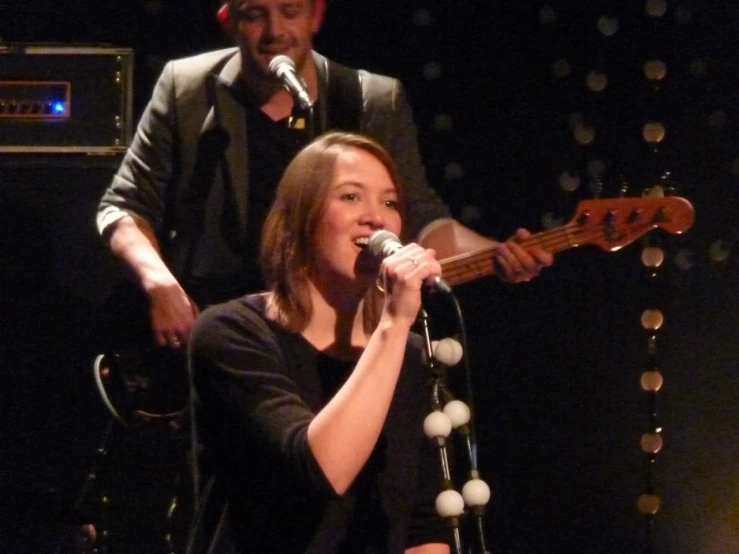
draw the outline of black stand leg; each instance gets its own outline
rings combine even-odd
[[[105,500],[104,494],[98,491],[100,495],[95,517],[90,515],[90,507],[94,505],[89,496],[94,493],[96,486],[100,481],[100,473],[103,468],[109,442],[115,423],[114,419],[110,418],[106,426],[96,450],[88,472],[71,508],[71,516],[66,524],[71,527],[64,531],[53,554],[106,554],[104,542],[106,531],[99,528],[99,524],[102,520],[100,512],[104,508]]]

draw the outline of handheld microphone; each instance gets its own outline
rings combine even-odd
[[[375,232],[370,236],[367,248],[370,254],[378,260],[382,260],[400,250],[403,246],[398,237],[392,232],[385,230],[380,230]],[[434,280],[433,288],[438,291],[448,293],[452,292],[451,286],[443,279],[437,276]]]
[[[270,73],[277,78],[303,109],[308,109],[312,108],[315,102],[311,97],[304,82],[297,72],[293,60],[284,55],[278,55],[271,60],[268,68]]]

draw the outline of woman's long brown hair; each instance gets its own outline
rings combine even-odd
[[[339,153],[350,148],[357,148],[369,153],[383,164],[398,192],[401,220],[404,213],[405,202],[395,163],[385,149],[372,139],[359,134],[332,132],[322,136],[301,150],[287,167],[278,186],[273,204],[266,219],[262,233],[260,258],[264,279],[270,293],[270,309],[280,324],[294,331],[302,331],[312,315],[312,308],[308,288],[308,277],[315,267],[313,256],[316,230],[324,210]],[[364,311],[364,325],[368,332],[375,328],[379,319],[383,300],[382,293],[373,286],[365,294]]]

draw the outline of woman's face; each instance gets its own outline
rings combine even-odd
[[[377,274],[378,264],[365,250],[368,238],[377,230],[386,229],[400,236],[401,218],[398,207],[398,191],[384,165],[369,152],[355,147],[345,147],[338,154],[334,168],[333,177],[314,239],[316,271],[315,277],[322,281],[336,284],[336,279],[348,282],[355,282],[365,288],[374,283]]]

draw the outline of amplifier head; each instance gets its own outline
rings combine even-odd
[[[23,153],[118,153],[124,151],[130,142],[132,131],[133,50],[121,48],[27,45],[0,46],[0,152]]]

